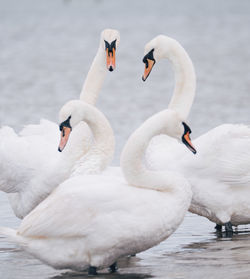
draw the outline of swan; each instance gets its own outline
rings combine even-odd
[[[17,217],[22,218],[25,216],[38,204],[60,183],[71,175],[71,171],[74,166],[74,172],[76,167],[84,154],[89,150],[93,142],[93,138],[91,132],[88,127],[84,122],[79,123],[74,129],[71,136],[71,140],[65,149],[64,154],[57,153],[57,139],[59,136],[59,130],[57,124],[47,120],[41,120],[40,125],[28,125],[17,135],[11,127],[3,127],[0,131],[1,140],[0,143],[0,190],[8,193],[8,197],[12,208]],[[120,36],[118,31],[113,29],[106,29],[101,32],[100,44],[96,55],[89,71],[80,96],[80,101],[95,105],[100,90],[107,72],[107,69],[112,72],[115,68],[115,53],[120,41]]]
[[[153,139],[147,151],[146,160],[149,168],[153,170],[164,170],[167,166],[171,165],[172,169],[181,173],[187,178],[191,184],[193,193],[192,201],[189,210],[191,212],[205,217],[217,224],[216,229],[221,231],[223,224],[229,236],[233,232],[232,225],[236,226],[242,224],[250,224],[250,131],[249,126],[241,125],[223,124],[207,132],[193,141],[194,144],[199,151],[198,156],[190,156],[179,144],[163,135]],[[175,89],[169,107],[177,107],[179,113],[183,116],[187,117],[191,107],[194,98],[196,82],[194,69],[191,61],[187,53],[177,41],[164,35],[160,35],[153,39],[146,45],[144,58],[145,68],[143,79],[145,81],[149,75],[155,63],[164,58],[168,58],[172,62],[175,73]]]
[[[77,176],[83,174],[99,174],[112,162],[115,146],[115,139],[114,134],[109,122],[103,114],[97,109],[93,106],[86,103],[80,100],[71,100],[64,105],[61,109],[59,113],[59,128],[61,132],[61,136],[60,143],[58,149],[59,153],[63,151],[69,141],[70,135],[73,130],[82,122],[86,123],[91,128],[91,132],[94,138],[93,144],[92,145],[86,154],[79,159],[72,168],[70,177]],[[67,161],[67,155],[63,158]]]
[[[116,270],[116,260],[124,256],[138,253],[158,244],[172,234],[182,221],[191,201],[192,194],[189,182],[179,173],[171,171],[151,171],[143,163],[144,154],[150,139],[159,134],[166,134],[179,140],[189,147],[186,139],[190,140],[189,135],[190,129],[179,114],[174,110],[167,109],[158,113],[147,120],[130,136],[123,150],[121,157],[121,167],[127,182],[121,177],[104,175],[99,173],[75,175],[62,183],[30,213],[24,218],[18,230],[7,228],[0,228],[0,233],[19,245],[25,250],[43,262],[57,269],[63,269],[67,268],[80,271],[88,270],[89,274],[95,275],[98,270],[109,266],[112,272]],[[61,126],[62,136],[59,146],[60,151],[64,148],[68,138],[68,133],[78,121],[83,120],[87,122],[95,137],[105,136],[96,131],[96,123],[92,122],[102,115],[96,108],[85,104],[85,113],[78,105],[80,113],[72,115],[77,110],[63,110],[60,114],[63,121]],[[98,150],[104,154],[101,160],[107,160],[107,154],[102,148],[107,145],[101,145],[100,149],[93,145],[87,154],[88,160],[82,163],[82,167],[90,162],[92,156],[96,156]],[[103,162],[99,161],[101,167]]]

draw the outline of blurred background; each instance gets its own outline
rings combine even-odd
[[[147,81],[143,83],[141,79],[144,67],[142,60],[145,44],[158,34],[165,34],[178,40],[189,54],[195,66],[197,77],[197,93],[189,119],[193,138],[222,123],[249,123],[250,117],[248,110],[250,103],[250,31],[250,1],[222,0],[201,1],[197,0],[186,1],[150,0],[125,1],[107,0],[45,0],[41,1],[27,0],[0,1],[0,125],[9,125],[17,130],[30,123],[38,123],[42,117],[56,122],[59,109],[68,100],[78,98],[86,75],[98,48],[101,31],[105,28],[114,28],[120,30],[121,42],[117,52],[117,67],[115,71],[108,74],[98,100],[98,106],[109,119],[114,129],[117,140],[116,154],[114,164],[118,164],[120,151],[130,133],[148,117],[166,107],[172,95],[174,80],[171,64],[164,60],[158,63]]]
[[[85,78],[99,45],[101,31],[106,28],[114,28],[120,30],[121,40],[117,53],[117,68],[113,73],[108,73],[97,104],[110,121],[115,133],[117,142],[114,165],[119,164],[119,155],[128,136],[149,116],[167,107],[174,88],[174,77],[170,63],[166,59],[157,63],[147,81],[143,83],[141,79],[144,68],[142,61],[145,44],[159,33],[173,37],[181,43],[193,61],[197,77],[197,93],[188,121],[193,132],[192,139],[223,123],[250,123],[249,107],[250,103],[250,0],[211,0],[207,1],[197,0],[136,0],[44,0],[40,1],[28,0],[1,0],[0,5],[0,125],[8,125],[19,131],[24,125],[38,123],[41,118],[57,121],[59,108],[68,100],[78,98]],[[6,246],[7,252],[2,254],[0,269],[0,278],[32,278],[35,264],[41,272],[40,278],[51,278],[52,270],[34,260],[27,261],[20,258],[21,252],[13,258],[14,254],[8,252],[9,246]],[[213,238],[208,232],[213,230],[213,225],[204,219],[190,215],[181,227],[166,245],[166,251],[170,247],[183,247],[183,243],[191,243],[198,240],[204,240],[206,249],[207,241]],[[18,222],[10,209],[4,194],[0,192],[0,224],[17,226]],[[145,267],[154,257],[159,261],[161,246],[152,252],[144,253],[139,264]],[[209,273],[209,269],[201,269],[197,275],[188,275],[190,270],[188,265],[185,277],[180,277],[173,272],[170,278],[199,278],[205,272]],[[234,261],[221,262],[221,266],[228,264],[229,269],[234,267]],[[210,256],[219,261],[226,255]],[[196,236],[192,232],[193,226],[197,227]],[[177,258],[181,262],[185,268],[185,260]],[[205,266],[207,261],[203,261],[200,266]],[[201,246],[191,246],[192,250]],[[232,277],[227,272],[227,279]],[[70,277],[52,277],[56,278],[72,278]]]

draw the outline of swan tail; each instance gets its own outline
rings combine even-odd
[[[10,228],[4,227],[0,227],[0,235],[4,236],[5,237],[11,242],[21,245],[25,245],[23,237],[17,234],[17,230],[12,229]]]

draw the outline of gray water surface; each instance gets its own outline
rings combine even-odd
[[[195,66],[197,77],[197,93],[189,119],[193,138],[223,123],[249,123],[250,87],[250,31],[250,2],[246,0],[175,1],[165,0],[150,1],[114,0],[52,0],[9,0],[0,2],[0,125],[10,125],[18,131],[25,125],[38,122],[42,117],[56,122],[59,109],[68,100],[79,97],[83,82],[98,47],[100,32],[107,27],[119,29],[121,36],[121,42],[117,52],[117,68],[113,73],[108,73],[98,101],[98,106],[109,119],[115,132],[117,143],[114,165],[118,165],[121,149],[129,135],[148,117],[166,107],[171,97],[174,84],[174,77],[170,64],[166,61],[158,62],[145,84],[141,80],[143,69],[142,58],[145,43],[158,34],[165,34],[178,40],[188,52]],[[188,213],[183,223],[169,239],[157,246],[132,258],[122,259],[119,263],[119,274],[108,274],[105,269],[98,278],[116,278],[127,279],[150,278],[214,278],[219,277],[234,278],[249,278],[250,270],[250,236],[247,226],[240,227],[239,231],[245,231],[231,238],[220,238],[214,234],[214,225],[205,219]],[[0,237],[0,279],[58,278],[63,279],[86,278],[86,274],[80,274],[68,271],[56,271],[29,256]],[[18,227],[19,221],[12,212],[5,195],[0,192],[0,226]]]

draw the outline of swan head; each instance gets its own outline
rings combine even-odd
[[[144,53],[143,62],[145,65],[144,75],[142,76],[142,80],[145,81],[149,75],[155,63],[162,59],[163,57],[167,57],[170,56],[173,50],[173,46],[176,45],[177,42],[173,39],[164,35],[159,35],[153,39],[145,45]]]
[[[83,106],[89,106],[82,101],[78,100],[72,100],[68,102],[61,108],[61,109],[59,113],[59,128],[61,132],[61,138],[58,150],[60,153],[64,149],[68,141],[71,132],[74,127],[84,119],[84,111]]]
[[[168,109],[168,110],[163,111],[164,115],[161,119],[165,122],[163,123],[159,122],[160,126],[164,127],[162,133],[177,139],[179,141],[180,141],[185,144],[188,149],[195,154],[197,153],[197,152],[193,145],[191,141],[190,135],[192,132],[190,128],[185,121],[183,121],[176,111]]]
[[[106,29],[102,31],[101,36],[101,40],[100,44],[103,49],[105,50],[106,54],[106,64],[107,68],[109,71],[113,71],[115,68],[115,57],[116,49],[118,46],[120,42],[120,32],[114,29]]]
[[[195,154],[197,153],[197,152],[192,143],[190,137],[190,135],[192,132],[189,126],[184,122],[182,122],[182,123],[184,130],[184,131],[181,138],[183,143],[186,145],[189,150]]]

